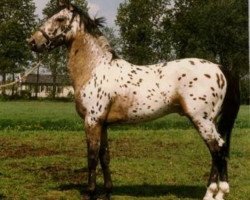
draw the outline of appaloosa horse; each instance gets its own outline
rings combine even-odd
[[[239,108],[239,93],[238,80],[234,81],[232,75],[224,68],[218,65],[202,59],[190,58],[146,66],[139,66],[131,64],[120,58],[113,52],[107,40],[102,34],[99,29],[103,22],[103,18],[91,19],[87,13],[82,11],[67,0],[58,1],[59,11],[46,21],[28,40],[29,44],[34,51],[50,50],[64,44],[69,49],[69,58],[68,65],[75,92],[75,99],[77,111],[85,123],[85,130],[87,139],[89,176],[88,177],[88,198],[93,199],[96,186],[96,169],[99,158],[104,176],[104,182],[108,198],[112,188],[112,184],[109,166],[110,159],[107,136],[107,126],[116,123],[135,123],[155,119],[169,113],[176,112],[186,116],[191,120],[210,150],[212,158],[212,167],[207,190],[203,200],[223,200],[225,194],[229,192],[229,188],[227,172],[227,160],[229,153],[230,136]],[[220,119],[217,124],[217,119],[220,115]]]

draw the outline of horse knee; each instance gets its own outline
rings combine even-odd
[[[221,137],[221,136],[217,131],[214,123],[208,120],[203,120],[205,121],[199,121],[201,122],[197,125],[199,133],[200,133],[203,139],[209,146],[212,149],[218,150],[222,148],[225,142]]]
[[[209,148],[211,152],[221,152],[222,148],[224,144],[224,140],[222,138],[218,139],[212,139],[208,138],[210,139],[205,139],[205,141]]]

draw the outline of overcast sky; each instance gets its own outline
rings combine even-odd
[[[115,20],[117,12],[117,9],[120,3],[124,1],[125,0],[88,0],[89,9],[91,16],[101,16],[105,17],[107,21],[107,25],[113,27],[115,26]],[[42,11],[48,1],[49,0],[34,0],[35,3],[37,8],[36,11],[36,15],[37,13],[40,18],[42,17]]]

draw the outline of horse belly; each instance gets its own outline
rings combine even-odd
[[[161,117],[169,113],[171,113],[171,109],[167,106],[163,104],[159,104],[157,105],[147,105],[140,107],[132,107],[128,114],[129,118],[128,122],[130,123],[134,123],[148,121],[156,119]]]
[[[111,106],[110,111],[107,117],[108,124],[109,123],[118,123],[122,124],[122,123],[126,124],[137,123],[141,122],[148,121],[161,117],[167,114],[172,112],[171,105],[166,105],[164,101],[162,100],[157,100],[157,102],[152,103],[154,102],[140,101],[131,101],[122,99],[118,99],[121,101],[117,101]]]

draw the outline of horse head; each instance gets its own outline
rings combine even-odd
[[[69,44],[76,34],[80,31],[83,33],[87,32],[92,33],[100,33],[98,26],[102,26],[104,19],[103,18],[91,19],[88,13],[80,9],[74,5],[70,3],[70,0],[58,0],[57,5],[58,11],[44,22],[34,34],[27,40],[32,50],[36,52],[40,52],[44,50],[51,50],[57,47],[65,44],[65,45]]]

